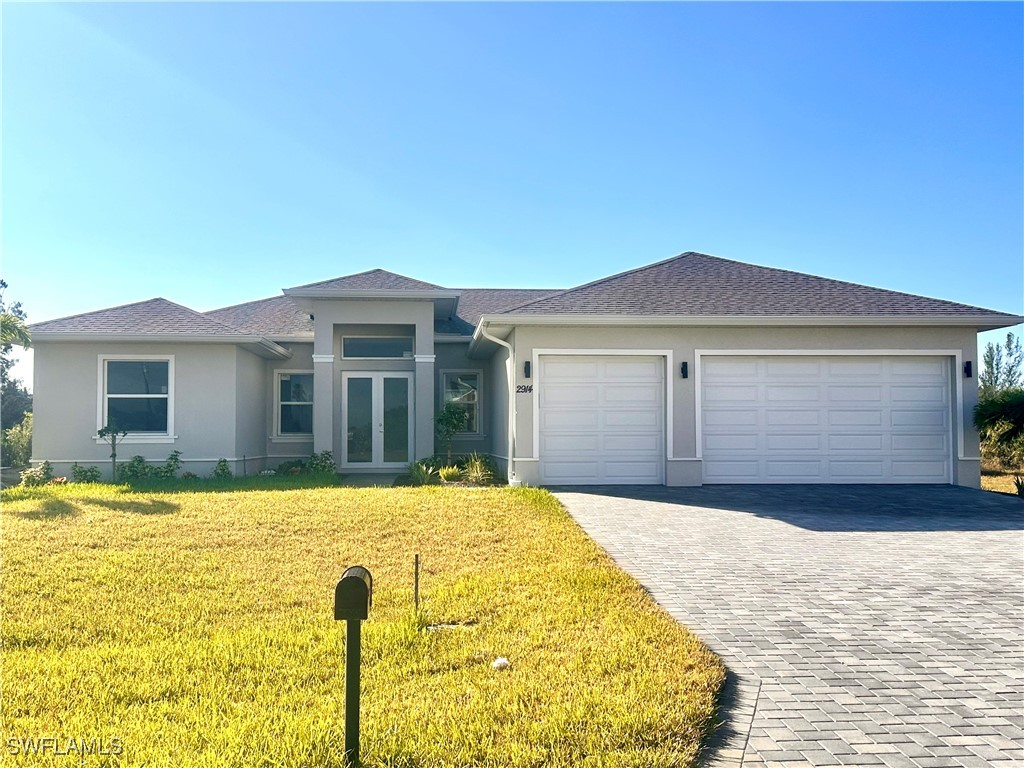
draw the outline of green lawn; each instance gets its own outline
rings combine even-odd
[[[534,489],[348,488],[139,492],[119,486],[74,486],[4,491],[2,512],[2,724],[4,765],[342,766],[344,624],[333,621],[333,586],[345,565],[365,564],[375,575],[374,607],[363,629],[362,755],[364,766],[689,766],[714,717],[714,701],[725,671],[716,657],[662,611],[585,536],[550,494]],[[120,740],[119,757],[12,756],[10,738],[45,737]],[[412,560],[417,551],[423,560],[421,615],[412,608]],[[498,655],[512,661],[504,672],[490,668]],[[457,628],[429,629],[429,624],[460,624]]]

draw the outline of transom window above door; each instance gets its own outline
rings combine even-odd
[[[342,345],[342,351],[343,357],[353,359],[400,359],[413,357],[414,341],[412,337],[344,337]]]

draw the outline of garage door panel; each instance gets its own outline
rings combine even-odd
[[[821,447],[821,436],[817,434],[766,434],[765,446],[768,451],[819,451]]]
[[[765,387],[766,401],[771,402],[786,402],[815,403],[819,401],[821,393],[818,386],[769,385]]]
[[[827,414],[829,426],[849,427],[858,426],[880,426],[884,423],[882,410],[866,409],[864,410],[829,410]]]
[[[664,359],[653,356],[581,356],[577,359],[545,355],[539,359],[539,449],[541,480],[550,484],[594,484],[659,483],[663,481],[665,460]],[[544,397],[542,393],[556,391],[556,397]]]
[[[756,426],[758,423],[758,411],[754,410],[721,410],[708,408],[704,410],[703,419],[703,423],[707,426]]]
[[[816,410],[784,410],[765,408],[765,422],[766,426],[795,427],[818,426],[820,422],[820,412]]]
[[[705,482],[815,483],[948,482],[951,476],[951,392],[948,360],[942,358],[773,356],[740,360],[726,356],[701,360],[701,443]],[[703,374],[706,363],[718,372],[709,380]]]

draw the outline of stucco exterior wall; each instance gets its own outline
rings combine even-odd
[[[181,451],[185,470],[208,474],[218,458],[235,459],[237,389],[236,391],[237,347],[226,344],[169,344],[36,342],[35,349],[33,387],[34,407],[33,462],[48,460],[54,464],[55,475],[68,476],[72,462],[98,466],[109,477],[109,444],[94,439],[98,429],[97,406],[100,394],[99,355],[174,355],[173,382],[173,440],[120,443],[118,447],[118,460],[123,461],[140,454],[152,462],[163,462],[172,450]]]
[[[508,429],[509,424],[508,411],[510,404],[508,386],[507,364],[509,360],[509,351],[500,346],[486,363],[488,367],[488,378],[491,383],[490,388],[492,406],[490,412],[491,452],[502,477],[508,478],[508,454],[509,450]]]
[[[522,362],[533,359],[535,350],[657,350],[671,350],[674,370],[669,370],[667,379],[673,414],[671,428],[674,455],[668,457],[665,476],[669,485],[695,485],[701,482],[702,472],[696,449],[695,350],[820,350],[823,354],[842,350],[959,350],[962,362],[972,361],[976,372],[976,331],[954,327],[750,327],[520,326],[515,330],[516,384],[534,384],[534,393],[516,395],[516,473],[526,483],[537,484],[540,475],[534,444],[533,402],[543,381],[524,379]],[[963,406],[952,413],[954,444],[961,424],[963,429],[963,455],[953,462],[954,483],[978,488],[980,481],[978,438],[970,419],[977,398],[976,378],[962,380]],[[956,385],[963,375],[951,362],[951,402],[956,404]],[[685,360],[690,365],[690,377],[682,380],[678,365]]]
[[[265,404],[270,396],[266,366],[267,361],[248,351],[236,348],[235,448],[234,455],[240,460],[234,469],[236,474],[256,474],[266,466],[267,415]]]
[[[266,461],[264,466],[275,470],[279,464],[297,458],[308,458],[313,452],[313,435],[301,437],[291,435],[279,436],[275,434],[277,416],[274,412],[276,405],[277,372],[303,372],[312,373],[314,369],[312,358],[313,350],[313,343],[285,343],[281,345],[292,352],[291,357],[285,360],[265,360],[265,376],[267,393],[263,408],[266,422],[266,429],[264,433]]]
[[[492,453],[492,423],[491,414],[493,410],[494,384],[487,361],[468,359],[467,354],[469,344],[468,340],[464,343],[444,343],[435,345],[435,412],[443,406],[444,389],[443,374],[447,372],[463,371],[479,373],[480,388],[479,411],[479,435],[459,435],[453,441],[452,450],[455,455],[463,455],[474,452]],[[445,450],[439,440],[435,440],[435,452],[441,453]]]

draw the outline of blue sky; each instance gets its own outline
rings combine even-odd
[[[22,300],[32,322],[159,296],[202,310],[273,295],[284,287],[379,267],[449,286],[566,287],[691,250],[1024,314],[1024,6],[1018,3],[330,4],[158,4],[62,5],[2,4],[2,248],[8,300]]]

